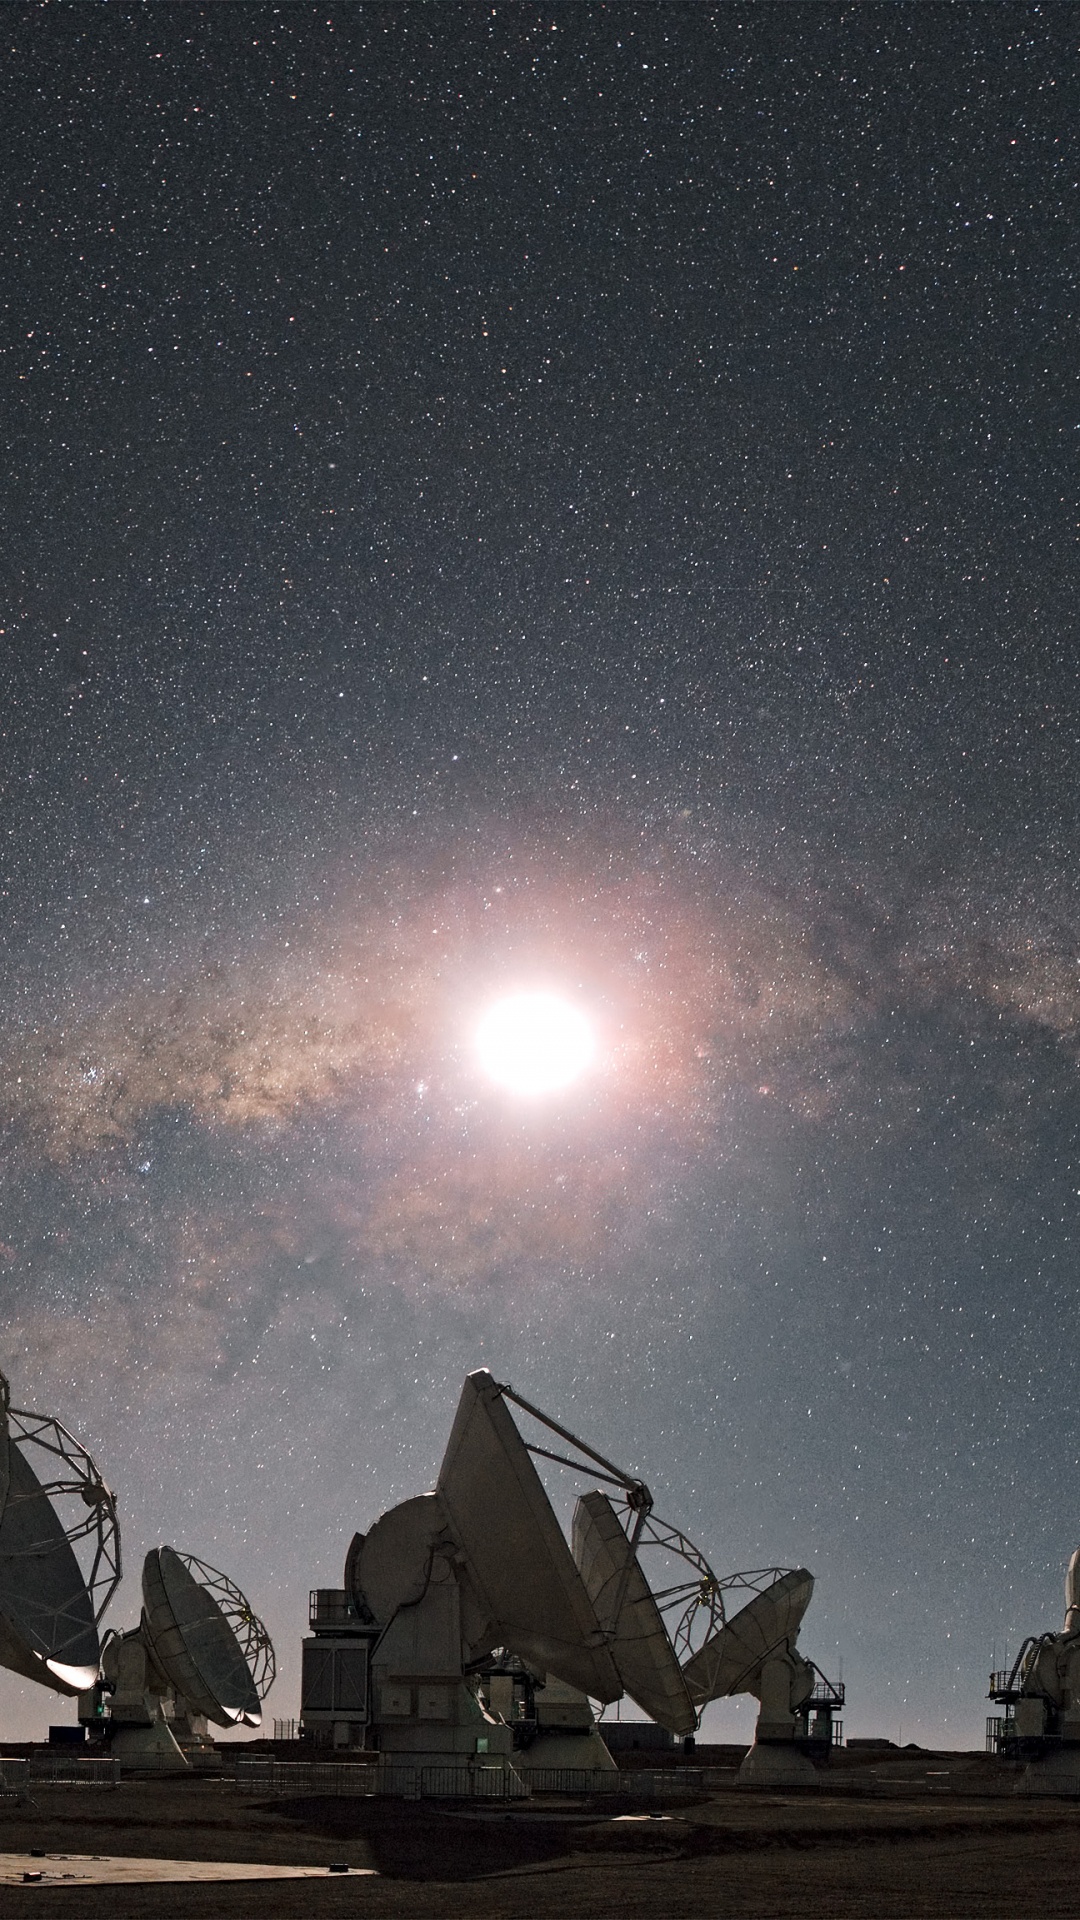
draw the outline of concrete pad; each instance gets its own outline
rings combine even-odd
[[[331,1873],[327,1867],[281,1866],[255,1863],[196,1860],[174,1860],[117,1856],[89,1856],[49,1853],[43,1856],[20,1853],[0,1853],[0,1886],[73,1886],[175,1882],[204,1882],[361,1877],[375,1877],[373,1868],[348,1869],[348,1873]],[[27,1874],[42,1876],[27,1881]]]

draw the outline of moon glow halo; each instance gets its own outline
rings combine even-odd
[[[588,1069],[596,1054],[596,1039],[590,1022],[581,1010],[556,994],[545,992],[518,992],[495,1003],[483,1015],[476,1030],[476,1049],[481,1067],[489,1079],[507,1091],[523,1097],[539,1096],[569,1087]]]

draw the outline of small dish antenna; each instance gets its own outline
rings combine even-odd
[[[261,1724],[261,1701],[275,1678],[276,1664],[270,1637],[241,1592],[224,1574],[195,1557],[164,1546],[147,1553],[143,1571],[144,1618],[140,1631],[144,1634],[152,1657],[175,1690],[197,1712],[224,1728],[242,1723],[254,1728]]]
[[[10,1407],[9,1382],[0,1374],[0,1664],[69,1696],[91,1688],[97,1681],[101,1647],[97,1628],[121,1577],[121,1552],[115,1500],[88,1451],[56,1418]]]
[[[110,1688],[109,1737],[113,1751],[129,1763],[171,1759],[179,1770],[187,1765],[186,1748],[195,1759],[215,1757],[204,1723],[230,1728],[242,1724],[256,1728],[262,1721],[261,1703],[276,1676],[276,1663],[270,1636],[240,1589],[226,1575],[199,1558],[164,1545],[147,1553],[142,1572],[143,1610],[140,1626],[107,1642],[102,1663],[106,1686]]]
[[[794,1640],[813,1592],[814,1579],[807,1569],[787,1570],[772,1568],[733,1576],[726,1586],[759,1587],[750,1600],[714,1632],[685,1663],[682,1670],[687,1688],[699,1709],[710,1701],[728,1695],[753,1690],[753,1682],[769,1657]]]

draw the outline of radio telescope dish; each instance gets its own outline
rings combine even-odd
[[[629,1696],[656,1722],[678,1736],[693,1732],[698,1718],[657,1603],[645,1579],[633,1547],[608,1496],[597,1490],[578,1499],[573,1520],[573,1555],[602,1626],[611,1633],[609,1648]]]
[[[218,1571],[193,1557],[164,1546],[147,1553],[143,1571],[144,1619],[142,1631],[152,1658],[178,1695],[182,1695],[195,1712],[222,1726],[261,1725],[261,1700],[274,1678],[274,1657],[268,1634],[237,1587]]]
[[[713,1699],[750,1689],[746,1685],[769,1655],[796,1634],[813,1592],[814,1576],[804,1568],[781,1573],[717,1631],[683,1664],[682,1673],[688,1692],[699,1709]]]
[[[387,1624],[400,1607],[419,1603],[427,1589],[436,1541],[447,1530],[447,1516],[438,1494],[430,1493],[408,1499],[382,1515],[365,1536],[350,1568],[347,1562],[347,1578],[354,1601],[362,1597],[377,1622]]]
[[[99,1622],[120,1579],[121,1559],[115,1503],[88,1451],[55,1419],[10,1407],[7,1382],[0,1375],[0,1484],[5,1496],[0,1514],[0,1664],[65,1694],[76,1694],[95,1684],[100,1662]],[[74,1549],[82,1547],[85,1568]]]
[[[593,1606],[528,1451],[503,1401],[503,1391],[485,1368],[467,1375],[437,1482],[452,1534],[466,1561],[467,1579],[490,1623],[491,1640],[471,1650],[478,1655],[498,1645],[604,1703],[616,1700],[624,1689]]]

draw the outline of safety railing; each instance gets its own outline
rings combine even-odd
[[[348,1796],[388,1795],[413,1800],[439,1798],[514,1800],[537,1794],[623,1794],[638,1798],[667,1798],[700,1792],[708,1783],[705,1769],[680,1767],[654,1771],[602,1769],[527,1767],[517,1755],[513,1765],[415,1766],[390,1762],[357,1764],[278,1760],[269,1755],[239,1756],[228,1777],[244,1792],[281,1796],[333,1795]]]
[[[279,1761],[270,1756],[240,1756],[233,1777],[239,1790],[256,1794],[362,1796],[381,1794],[410,1799],[433,1798],[473,1798],[498,1799],[522,1797],[527,1790],[514,1772],[495,1766],[419,1766],[385,1764],[346,1764],[329,1762]]]
[[[119,1763],[110,1757],[78,1757],[43,1751],[19,1758],[0,1758],[0,1789],[24,1793],[36,1785],[58,1785],[88,1788],[116,1788],[122,1775]]]
[[[986,1716],[985,1749],[988,1754],[1004,1756],[1012,1753],[1016,1747],[1016,1728],[1015,1719],[1012,1714]]]
[[[619,1794],[647,1798],[672,1797],[700,1792],[705,1784],[705,1770],[701,1768],[676,1767],[653,1770],[584,1769],[533,1767],[524,1766],[521,1773],[533,1794]]]
[[[389,1766],[379,1770],[378,1792],[409,1799],[459,1798],[504,1801],[527,1797],[528,1787],[515,1771],[494,1766],[481,1767],[429,1766],[419,1768]]]
[[[374,1765],[300,1761],[280,1761],[268,1755],[241,1756],[227,1777],[234,1780],[237,1787],[245,1791],[281,1795],[364,1795],[376,1792],[378,1768]]]

